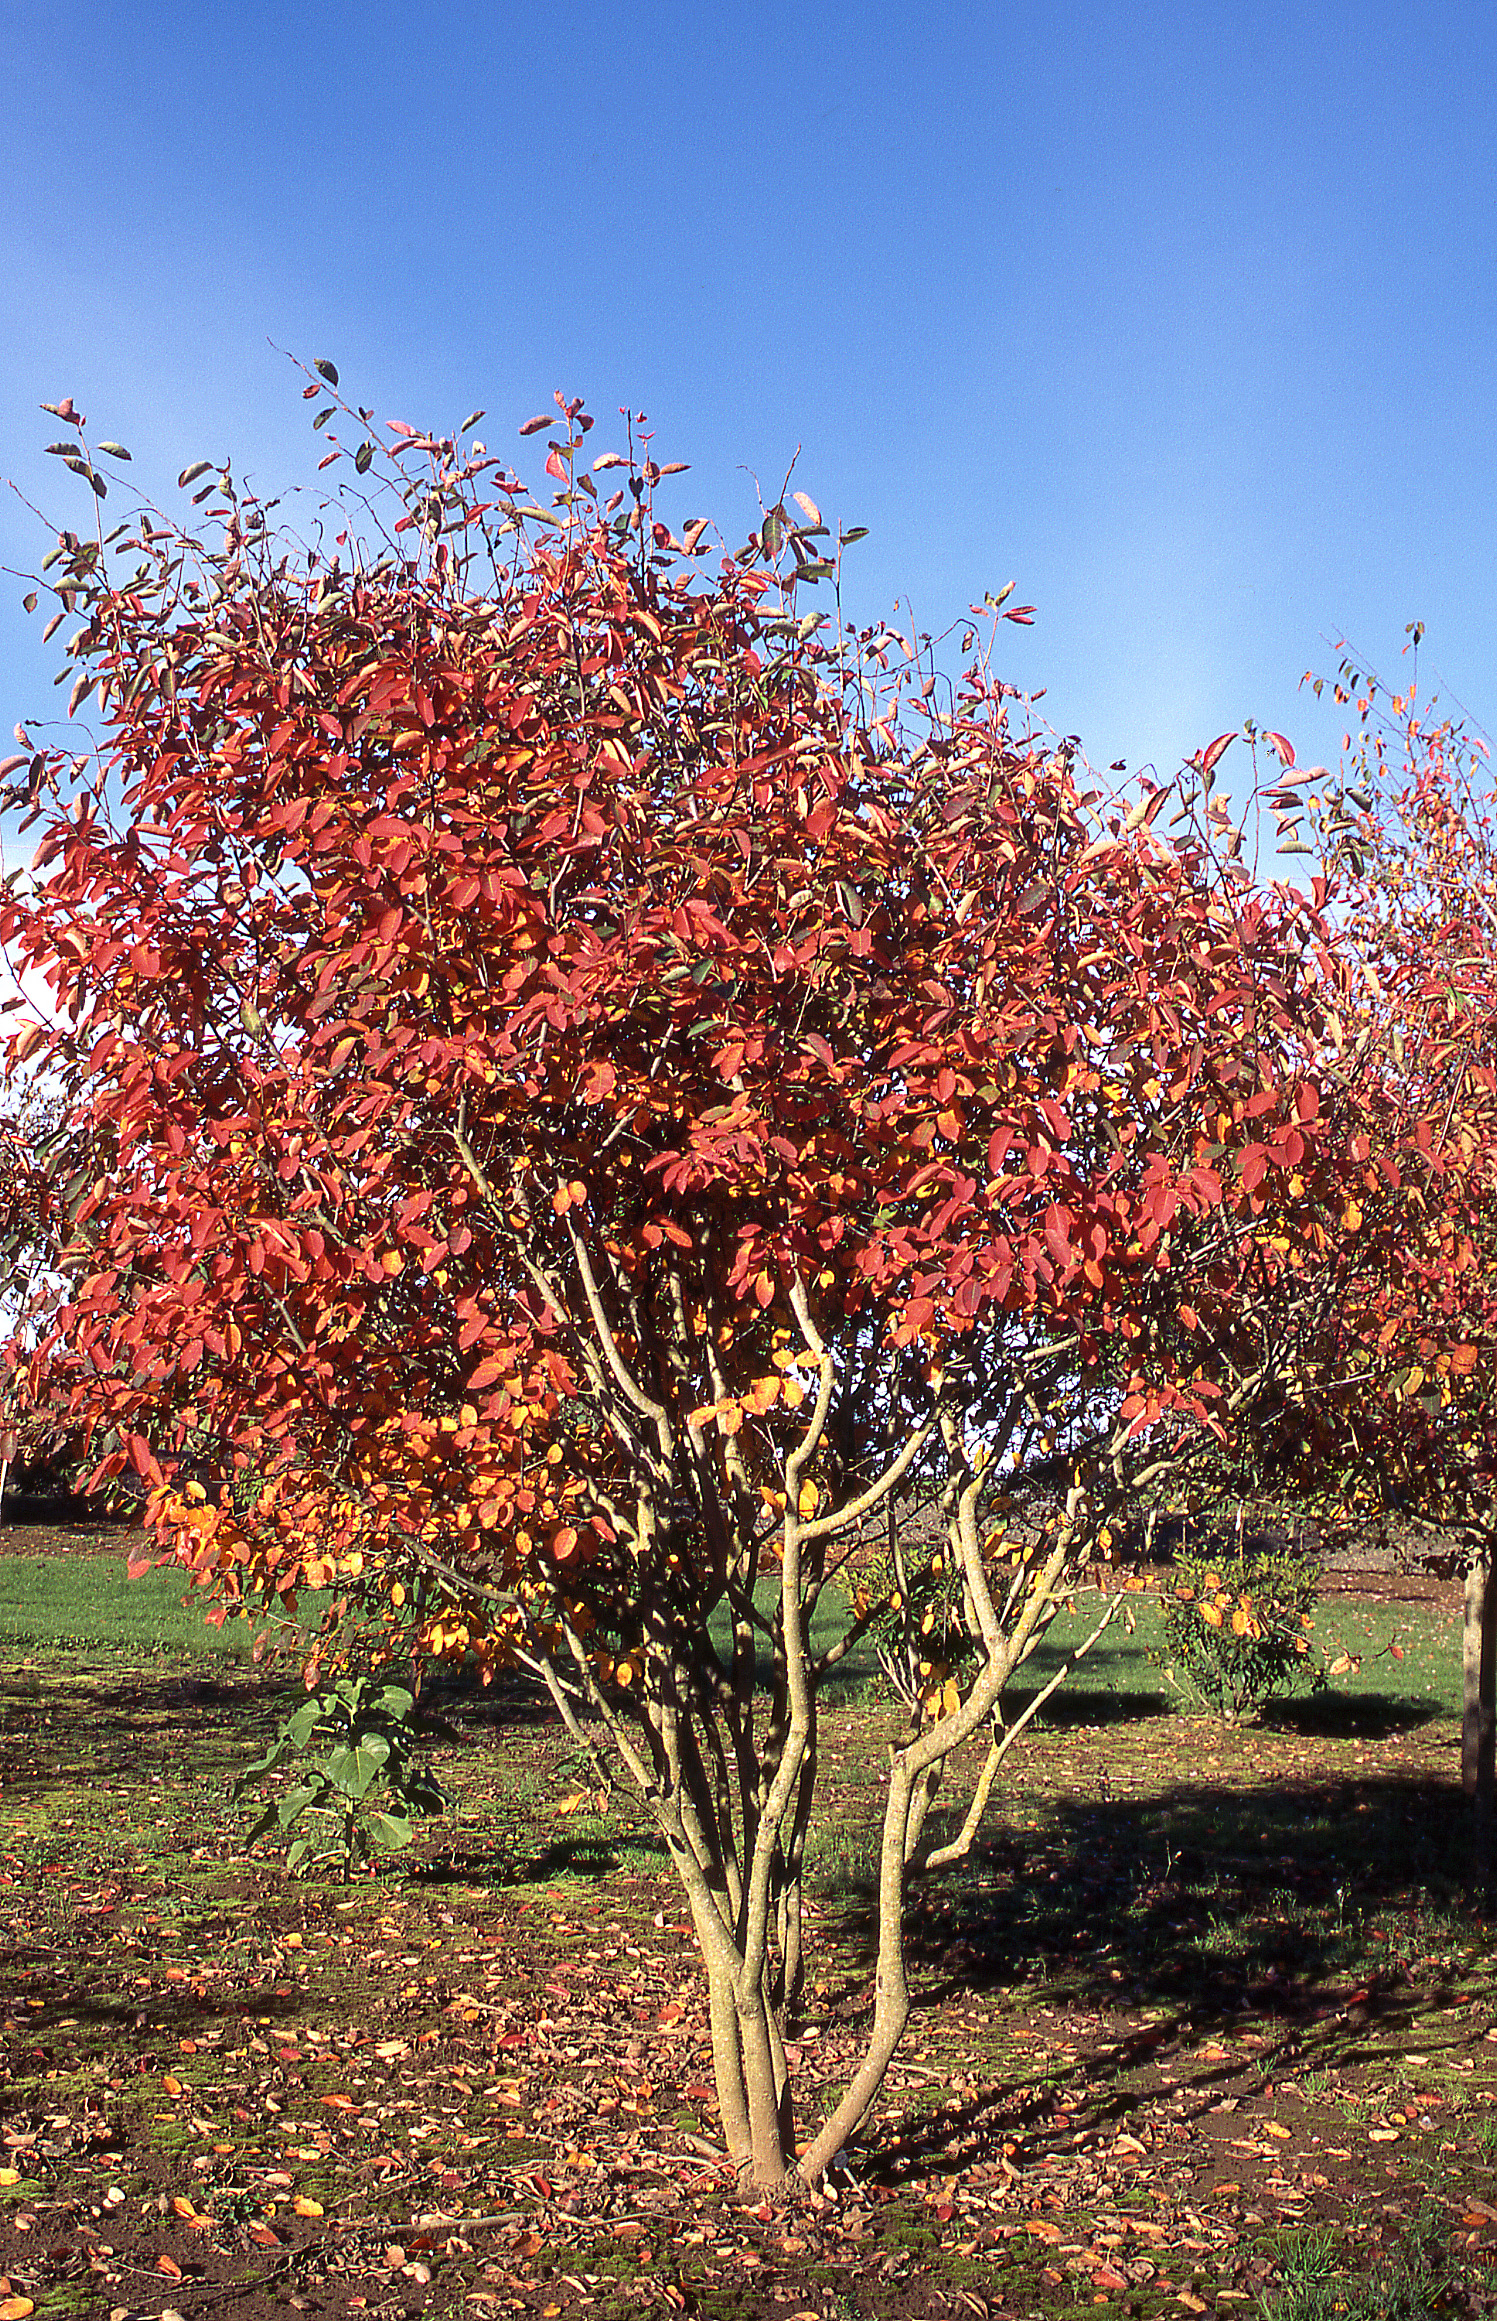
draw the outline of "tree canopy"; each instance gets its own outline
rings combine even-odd
[[[636,1786],[679,1868],[708,1970],[719,2097],[730,2151],[761,2184],[819,2175],[865,2118],[906,2018],[902,1934],[908,1877],[961,1851],[973,1821],[929,1844],[926,1821],[951,1752],[991,1734],[979,1803],[998,1757],[1003,1686],[1131,1509],[1174,1490],[1214,1491],[1247,1460],[1282,1476],[1305,1461],[1375,1281],[1343,1262],[1371,1152],[1366,1077],[1341,1068],[1351,964],[1326,888],[1258,884],[1210,798],[1224,736],[1172,787],[1098,792],[1073,749],[1029,728],[994,665],[997,624],[1030,608],[978,607],[962,674],[947,682],[924,639],[842,622],[840,536],[796,493],[736,553],[656,512],[667,475],[638,436],[590,461],[582,405],[544,417],[551,506],[471,437],[373,429],[324,365],[307,389],[348,488],[301,545],[225,470],[200,465],[196,532],[144,509],[109,536],[60,535],[48,585],[77,618],[71,714],[94,721],[88,749],[26,748],[7,768],[43,833],[32,878],[9,886],[0,931],[17,973],[51,986],[52,1014],[11,1034],[11,1072],[44,1071],[63,1113],[52,1147],[55,1287],[17,1366],[91,1440],[95,1482],[138,1476],[151,1539],[229,1606],[338,1590],[328,1641],[357,1612],[395,1649],[534,1672],[601,1769]],[[782,2032],[802,1975],[801,1871],[815,1811],[821,1689],[839,1658],[872,1631],[905,1698],[883,1838],[876,2013],[865,2065],[798,2156]],[[61,405],[70,464],[103,495],[80,415]],[[923,1502],[940,1520],[915,1553],[906,1516]],[[812,1648],[812,1615],[836,1603],[836,1640]],[[1292,781],[1290,744],[1268,736],[1277,781]],[[1054,1488],[1019,1491],[1038,1460]]]

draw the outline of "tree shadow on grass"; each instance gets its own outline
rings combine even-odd
[[[1159,1694],[1067,1685],[1047,1703],[1043,1716],[1046,1729],[1099,1727],[1148,1721],[1174,1714],[1174,1703]],[[1032,1695],[1017,1687],[1005,1701],[1005,1711],[1011,1709],[1010,1723],[1022,1713]]]
[[[1448,1717],[1449,1711],[1434,1700],[1411,1700],[1405,1696],[1381,1693],[1349,1696],[1327,1690],[1300,1698],[1271,1702],[1262,1711],[1261,1722],[1264,1729],[1310,1737],[1383,1740],[1420,1729]]]
[[[541,1887],[563,1879],[600,1882],[626,1868],[665,1869],[669,1864],[669,1852],[663,1841],[643,1831],[638,1834],[571,1835],[509,1853],[489,1841],[470,1848],[452,1847],[411,1866],[404,1872],[412,1887],[455,1885],[478,1889]]]
[[[1351,1982],[1398,1985],[1418,1957],[1426,1983],[1439,1952],[1470,1942],[1476,1932],[1460,1882],[1471,1829],[1466,1801],[1453,1786],[1378,1776],[1239,1790],[1183,1784],[1148,1798],[1061,1804],[1039,1830],[998,1830],[959,1867],[912,1894],[906,1945],[918,2007],[938,2008],[955,1994],[1034,1987],[1048,2003],[1082,2007],[1165,2006],[1207,2026],[1253,2008],[1295,2022],[1336,2010]],[[872,1886],[862,1879],[845,1886],[846,1907],[821,1897],[864,1959],[871,1958],[876,1930]]]
[[[1181,2050],[1250,2019],[1265,2037],[1264,2059],[1312,2040],[1318,2065],[1366,2055],[1369,2042],[1429,2041],[1427,2015],[1449,1986],[1469,1987],[1470,1961],[1459,1957],[1483,1933],[1459,1882],[1471,1825],[1465,1800],[1453,1786],[1382,1777],[1235,1791],[1181,1784],[1160,1796],[1060,1807],[1043,1830],[999,1832],[958,1871],[913,1897],[907,1948],[916,2017],[986,1994],[1032,1993],[1036,2005],[1111,2027],[1137,2009],[1154,2019],[1117,2032],[1087,2070],[1087,2096],[1052,2127],[1053,2094],[1017,2083],[943,2103],[928,2121],[912,2125],[887,2161],[890,2182],[920,2172],[937,2152],[959,2148],[964,2164],[990,2158],[1015,2139],[1034,2157],[1123,2124],[1129,2077],[1145,2048],[1172,2057],[1203,2111],[1223,2092],[1224,2076]],[[865,1958],[872,1954],[872,1896],[860,1893],[841,1921]]]

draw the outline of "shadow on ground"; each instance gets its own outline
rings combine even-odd
[[[1442,1958],[1483,1939],[1483,1924],[1460,1880],[1470,1836],[1469,1808],[1453,1786],[1380,1777],[1243,1789],[1182,1784],[1148,1797],[1056,1806],[1039,1829],[1001,1831],[974,1851],[965,1872],[949,1873],[911,1901],[908,1953],[919,2006],[938,2007],[954,1995],[1033,1985],[1051,2002],[1091,2007],[1165,2006],[1205,2027],[1250,2010],[1291,2022],[1324,2017],[1347,2005],[1352,1987],[1392,2002],[1417,1962],[1426,1999]],[[840,1923],[866,1961],[874,1950],[873,1893],[863,1882],[844,1889]]]

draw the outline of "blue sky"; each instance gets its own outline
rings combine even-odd
[[[489,443],[520,454],[512,429],[563,387],[601,416],[628,401],[656,424],[657,455],[691,461],[672,514],[712,514],[736,542],[753,516],[752,469],[774,490],[799,444],[798,480],[830,517],[871,527],[850,568],[853,610],[869,619],[905,605],[932,631],[1011,578],[1039,611],[1032,630],[1005,630],[1006,673],[1093,756],[1162,768],[1248,715],[1295,737],[1302,762],[1336,751],[1340,727],[1298,685],[1343,631],[1392,674],[1411,619],[1427,623],[1423,665],[1497,731],[1497,161],[1497,9],[1450,0],[1403,5],[1150,4],[710,5],[297,5],[97,7],[0,6],[10,86],[1,224],[0,470],[76,521],[71,481],[39,453],[53,431],[36,404],[66,394],[135,453],[134,474],[170,506],[185,461],[226,452],[269,486],[308,474],[314,458],[295,379],[272,345],[336,359],[347,391],[383,416],[448,427],[482,403]],[[58,699],[16,582],[0,580],[0,731]],[[32,521],[5,495],[0,560],[37,554]]]

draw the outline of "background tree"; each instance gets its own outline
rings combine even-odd
[[[1302,896],[1256,890],[1208,820],[1165,844],[1160,789],[1123,806],[1080,789],[1072,753],[1019,730],[985,642],[953,689],[918,640],[800,610],[809,590],[838,591],[841,549],[803,494],[772,510],[736,556],[655,514],[663,467],[635,440],[586,464],[587,413],[558,400],[547,510],[480,444],[398,428],[388,453],[321,364],[326,457],[350,471],[331,551],[281,537],[228,470],[186,469],[205,514],[195,535],[145,510],[106,537],[59,536],[49,587],[77,618],[71,710],[99,722],[89,751],[32,750],[9,766],[44,829],[33,884],[11,887],[0,926],[18,973],[47,977],[56,1018],[12,1035],[12,1069],[43,1060],[67,1107],[57,1163],[73,1187],[61,1296],[26,1376],[91,1433],[98,1481],[138,1475],[155,1541],[228,1602],[260,1605],[328,1585],[419,1653],[530,1668],[601,1769],[634,1784],[679,1868],[707,1970],[718,2090],[729,2151],[761,2185],[818,2176],[868,2115],[909,2008],[901,1947],[910,1875],[962,1852],[975,1818],[926,1843],[935,1783],[957,1747],[993,1732],[974,1802],[992,1781],[1002,1689],[1136,1495],[1199,1473],[1255,1419],[1282,1294],[1339,1211],[1344,1164],[1319,1097],[1329,930]],[[877,1627],[911,1713],[892,1758],[881,1852],[876,2010],[865,2062],[798,2158],[782,2030],[802,1976],[801,1882],[821,1745],[817,1699],[834,1664]],[[1012,1486],[1037,1455],[1056,1461],[1052,1500],[1021,1524]],[[941,1536],[912,1569],[899,1518],[919,1498],[940,1506]],[[70,404],[63,453],[101,502],[108,487]],[[836,1640],[813,1648],[812,1617],[838,1603]]]
[[[1394,691],[1346,657],[1332,686],[1357,721],[1340,778],[1319,769],[1309,797],[1323,853],[1343,884],[1344,986],[1336,1025],[1345,1095],[1361,1115],[1348,1146],[1355,1163],[1339,1250],[1345,1279],[1339,1359],[1345,1413],[1337,1445],[1352,1505],[1439,1529],[1435,1560],[1457,1561],[1465,1571],[1463,1781],[1476,1803],[1476,1876],[1492,1876],[1497,1614],[1493,1488],[1497,1470],[1491,1387],[1497,1308],[1497,859],[1489,752],[1462,724],[1421,701],[1412,671],[1406,691]]]

